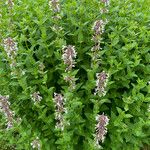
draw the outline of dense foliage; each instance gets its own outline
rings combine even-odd
[[[0,0],[0,96],[0,105],[1,109],[0,118],[0,149],[4,150],[8,149],[27,150],[34,148],[45,150],[94,150],[99,149],[96,144],[96,135],[100,130],[96,125],[101,125],[103,129],[104,134],[100,136],[99,144],[106,150],[139,150],[150,143],[150,14],[150,0],[112,0],[107,4],[108,0],[64,0],[56,1],[55,5],[47,0],[17,0],[5,2]],[[96,24],[102,24],[101,30],[97,32]],[[99,118],[99,124],[95,118]],[[95,22],[100,20],[104,22]],[[71,55],[67,56],[70,51]]]

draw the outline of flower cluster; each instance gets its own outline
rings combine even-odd
[[[68,71],[72,70],[73,67],[75,67],[75,62],[74,58],[76,58],[77,52],[75,51],[75,47],[71,45],[67,45],[69,46],[64,46],[63,49],[63,53],[62,58],[64,62],[64,64],[68,65],[67,66],[66,71]]]
[[[98,73],[96,75],[97,79],[96,84],[95,95],[98,94],[100,96],[105,96],[106,92],[105,88],[106,88],[108,80],[109,75],[103,71],[104,72]]]
[[[61,129],[63,132],[64,128],[64,122],[63,113],[65,112],[64,103],[64,99],[62,95],[60,94],[54,93],[54,101],[56,109],[55,112],[55,118],[57,122],[56,123],[56,127],[57,129]]]
[[[70,88],[71,90],[75,89],[75,78],[71,76],[67,76],[63,79],[67,82],[69,82]]]
[[[38,66],[38,71],[40,74],[44,74],[45,65],[41,62],[40,62]]]
[[[71,71],[73,67],[75,67],[76,62],[75,62],[74,58],[75,59],[77,55],[77,53],[74,46],[70,45],[66,46],[64,46],[62,50],[63,50],[63,53],[62,58],[64,62],[65,65],[67,66],[65,71],[68,72],[66,71]],[[65,74],[64,80],[69,83],[70,87],[71,90],[75,89],[75,76],[69,75],[69,72],[66,76]]]
[[[108,13],[108,9],[106,8],[102,8],[100,11],[101,15],[102,14]]]
[[[60,11],[60,9],[59,0],[50,0],[49,3],[50,10],[51,8],[54,13],[59,13]]]
[[[38,137],[36,137],[36,139],[31,142],[31,145],[34,150],[35,148],[39,150],[41,149],[41,147],[40,142]]]
[[[16,57],[18,48],[17,49],[17,44],[12,38],[8,37],[9,38],[4,39],[4,49],[7,55],[7,56],[10,60],[10,66],[11,68],[16,66],[16,62],[15,57]]]
[[[6,116],[7,124],[7,129],[12,128],[14,123],[14,118],[13,120],[14,114],[14,112],[10,110],[12,109],[9,108],[10,104],[11,103],[7,100],[9,100],[9,96],[4,96],[0,95],[0,109],[2,113],[4,113],[5,118]]]
[[[95,21],[93,26],[92,29],[93,33],[94,33],[92,37],[92,41],[94,41],[94,45],[91,49],[92,53],[92,65],[91,63],[92,67],[95,63],[99,63],[98,64],[100,63],[99,59],[100,60],[99,56],[100,58],[99,50],[103,48],[100,47],[101,40],[101,36],[104,32],[104,29],[106,22],[105,22],[102,20],[98,20],[96,21]]]
[[[10,9],[14,6],[14,4],[13,0],[7,0],[6,4],[8,5]]]
[[[36,93],[35,91],[32,95],[31,93],[31,98],[34,102],[34,104],[39,103],[42,99],[41,95],[40,97],[40,92],[38,90]]]
[[[18,54],[16,53],[18,49],[17,47],[17,44],[12,38],[8,37],[9,38],[4,39],[4,50],[6,51],[7,55],[10,59],[14,59],[14,57]]]
[[[104,32],[105,22],[102,20],[99,20],[95,21],[93,26],[92,29],[94,33],[92,40],[96,43],[100,42],[99,41],[99,36],[103,34]]]
[[[104,6],[108,6],[110,2],[108,1],[110,0],[102,0],[100,1],[106,5]]]
[[[99,143],[100,142],[104,143],[102,142],[104,142],[105,136],[107,132],[107,127],[105,127],[109,124],[109,120],[108,117],[103,114],[102,115],[98,115],[96,118],[97,123],[95,129],[96,129],[96,133],[95,138],[96,146],[100,147],[98,146],[100,146]]]

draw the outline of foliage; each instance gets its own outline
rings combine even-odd
[[[109,123],[107,127],[107,134],[104,142],[99,144],[106,150],[140,150],[146,144],[150,144],[150,112],[147,110],[150,105],[150,29],[149,0],[111,0],[108,8],[108,13],[102,14],[99,10],[104,7],[103,3],[97,0],[60,0],[60,5],[61,9],[59,15],[62,19],[54,19],[55,14],[50,8],[48,0],[14,0],[14,5],[12,8],[4,1],[0,3],[1,10],[0,33],[0,40],[1,44],[0,49],[0,95],[9,95],[10,107],[15,113],[14,121],[15,119],[14,127],[8,130],[6,129],[6,120],[2,113],[0,116],[0,150],[10,149],[27,150],[32,149],[31,142],[38,137],[41,145],[41,150],[54,150],[58,149],[65,150],[85,150],[95,150],[94,138],[96,121],[95,118],[98,114],[103,114],[107,115],[109,119]],[[100,45],[102,49],[98,50],[99,64],[95,62],[91,66],[93,57],[91,49],[94,45],[92,38],[93,34],[92,27],[95,21],[101,19],[107,21]],[[54,93],[61,93],[65,100],[64,108],[67,107],[67,113],[64,113],[64,120],[66,120],[66,124],[63,131],[56,128]],[[71,71],[65,72],[65,65],[62,58],[63,52],[63,46],[74,45],[77,53],[75,66]],[[96,74],[104,71],[109,74],[108,81],[106,88],[106,95],[102,96],[94,95],[96,84]],[[18,44],[17,54],[13,59],[15,59],[15,67],[10,67],[12,60],[7,55],[4,49],[3,40],[9,37],[13,38]],[[68,75],[73,77],[75,82],[75,88],[70,88],[70,85],[63,79]],[[39,91],[39,95],[42,99],[36,103],[32,100],[32,94]],[[22,121],[16,121],[19,117]]]

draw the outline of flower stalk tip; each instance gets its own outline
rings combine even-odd
[[[57,93],[54,93],[54,100],[53,98],[55,105],[55,119],[57,122],[56,123],[56,127],[57,129],[61,129],[63,132],[64,128],[64,120],[63,113],[65,112],[64,103],[64,99],[62,95]]]
[[[104,112],[102,115],[97,115],[96,119],[97,123],[95,127],[96,131],[95,139],[96,145],[97,146],[99,147],[99,143],[102,142],[103,144],[105,137],[105,136],[107,133],[107,125],[109,124],[109,120],[107,116],[105,114],[104,116]]]
[[[35,148],[39,150],[41,149],[40,140],[39,142],[39,137],[35,137],[37,138],[31,142],[31,145],[34,150]]]
[[[105,89],[107,85],[109,74],[108,74],[103,71],[104,72],[98,73],[96,74],[97,80],[96,79],[96,84],[95,95],[98,94],[100,96],[105,96],[106,94],[106,89]]]
[[[42,98],[40,95],[40,92],[38,90],[36,93],[35,91],[32,95],[31,93],[31,98],[34,102],[34,104],[41,102]]]
[[[14,118],[14,113],[15,112],[11,111],[10,107],[9,96],[4,96],[0,95],[0,110],[4,115],[7,121],[7,129],[9,129],[13,127],[14,121],[13,116]]]
[[[75,63],[76,63],[74,59],[76,58],[77,54],[77,53],[74,46],[70,45],[66,46],[64,46],[63,49],[63,53],[62,58],[64,62],[65,65],[67,65],[66,71],[68,71],[72,70],[73,67],[75,67]]]

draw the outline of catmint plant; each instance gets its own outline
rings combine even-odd
[[[150,143],[150,120],[149,106],[150,88],[149,84],[150,78],[149,62],[150,58],[149,51],[149,41],[150,37],[149,28],[149,0],[130,1],[102,0],[97,0],[93,1],[87,0],[66,0],[62,1],[58,0],[4,0],[0,0],[0,37],[0,93],[9,93],[11,100],[1,94],[0,103],[0,108],[1,112],[0,119],[0,150],[6,149],[11,150],[15,149],[20,150],[38,149],[49,150],[72,150],[76,149],[87,150],[95,150],[102,148],[105,150],[142,150],[145,145]],[[4,130],[4,124],[6,121],[6,128],[11,128],[11,130]],[[20,116],[21,120],[15,119],[16,116]],[[15,113],[15,117],[12,109],[12,107]],[[38,135],[38,138],[32,135]]]

